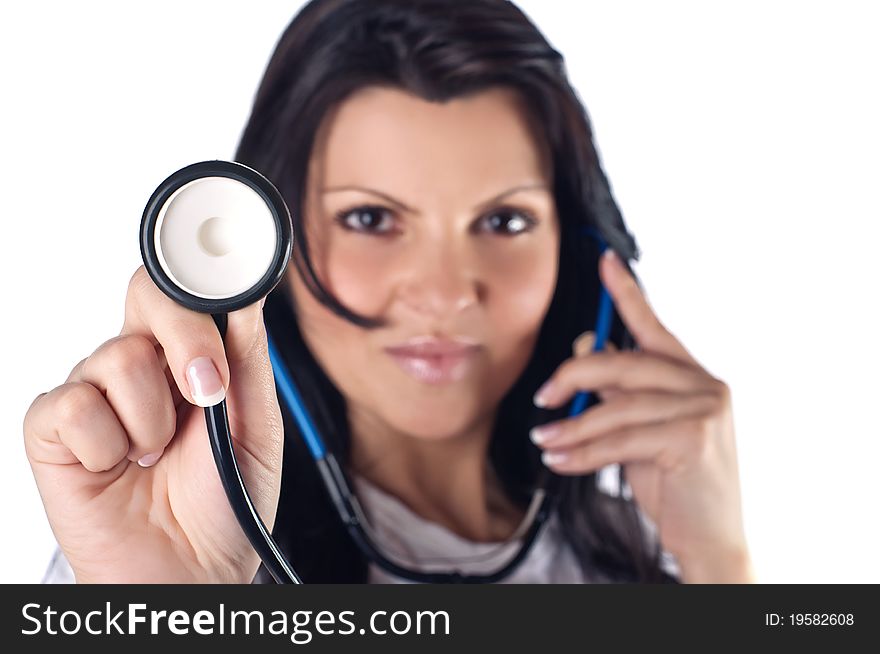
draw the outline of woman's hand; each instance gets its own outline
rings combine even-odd
[[[74,367],[65,383],[35,398],[24,419],[25,448],[54,534],[80,582],[251,582],[260,562],[233,515],[214,464],[202,406],[214,404],[226,394],[228,413],[238,461],[253,501],[269,530],[272,526],[279,496],[283,431],[260,304],[256,304],[229,314],[225,345],[210,315],[188,311],[165,296],[140,266],[129,283],[123,330]]]
[[[754,580],[743,528],[730,391],[726,384],[707,373],[657,318],[637,284],[616,255],[601,257],[600,275],[622,319],[641,349],[634,352],[590,352],[565,361],[535,396],[537,406],[558,407],[580,391],[598,392],[603,401],[575,417],[543,425],[532,431],[532,440],[544,450],[543,461],[558,474],[586,474],[613,463],[622,463],[635,500],[657,527],[661,545],[677,558],[685,582],[742,582]]]

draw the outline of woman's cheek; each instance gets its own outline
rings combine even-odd
[[[335,233],[330,228],[309,234],[313,265],[324,288],[345,307],[360,315],[371,317],[381,315],[385,301],[383,283],[387,276],[387,255],[381,254],[382,246],[367,247],[362,238],[356,235]],[[352,355],[362,356],[365,331],[322,304],[307,288],[295,268],[291,266],[291,281],[296,302],[299,324],[306,342],[324,367],[335,377],[353,363]]]
[[[356,389],[350,387],[359,375],[351,372],[366,370],[371,367],[369,348],[363,347],[369,332],[338,315],[320,302],[299,281],[297,294],[301,296],[299,322],[304,338],[321,365],[344,394],[351,395]],[[382,282],[388,277],[387,264],[379,257],[361,247],[345,247],[338,242],[327,248],[322,265],[321,280],[327,291],[344,306],[357,314],[369,317],[381,316],[387,295]]]
[[[326,284],[330,292],[346,307],[361,315],[373,317],[381,315],[387,305],[389,292],[389,281],[397,255],[394,246],[376,239],[369,243],[357,242],[369,237],[345,235],[335,241],[332,248],[328,248],[326,263]]]
[[[522,373],[532,355],[539,332],[555,290],[557,271],[556,243],[551,239],[528,243],[496,242],[485,244],[480,253],[481,264],[480,274],[485,290],[483,313],[484,331],[489,345],[487,367],[481,371],[478,387],[485,390],[491,389],[492,398],[484,397],[484,401],[495,401],[505,394]]]
[[[523,247],[517,252],[504,252],[500,250],[486,255],[487,300],[494,329],[506,333],[512,346],[517,347],[535,339],[551,302],[555,290],[558,265],[555,242],[536,242],[534,247]]]

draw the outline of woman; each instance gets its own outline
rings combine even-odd
[[[533,491],[549,477],[554,501],[549,523],[507,581],[749,581],[750,561],[743,532],[729,390],[702,368],[655,316],[623,260],[638,256],[601,169],[585,112],[568,82],[562,58],[514,4],[500,0],[316,0],[306,5],[284,33],[268,66],[235,158],[265,174],[278,186],[294,214],[295,264],[264,303],[231,314],[224,348],[210,317],[186,311],[165,298],[139,268],[130,284],[122,333],[76,365],[66,383],[36,398],[25,419],[27,450],[54,532],[78,581],[270,581],[231,515],[213,467],[200,408],[225,396],[242,471],[259,511],[305,582],[400,581],[360,552],[334,511],[289,413],[279,407],[267,354],[267,329],[278,345],[327,444],[351,476],[379,547],[407,560],[409,568],[490,573],[517,549]],[[591,354],[588,330],[595,320],[601,279],[619,314],[611,331],[612,351]],[[570,399],[588,389],[602,400],[577,418],[566,418]],[[598,471],[622,463],[617,494],[599,487]],[[618,256],[602,257],[585,229],[595,229]]]

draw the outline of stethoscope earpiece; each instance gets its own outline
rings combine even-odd
[[[289,211],[277,189],[257,171],[238,163],[225,161],[204,161],[178,170],[160,184],[147,203],[141,224],[140,245],[145,267],[153,280],[167,295],[187,308],[204,313],[223,314],[257,302],[270,292],[281,279],[289,261],[292,247],[292,231]]]

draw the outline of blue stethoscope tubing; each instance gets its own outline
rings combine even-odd
[[[604,349],[611,330],[614,314],[614,309],[612,299],[605,285],[600,282],[600,295],[594,332],[595,338],[592,348],[592,352],[598,352]],[[569,413],[569,417],[574,417],[585,411],[593,399],[593,392],[589,390],[578,392],[572,402]],[[608,248],[605,241],[595,229],[587,227],[583,229],[585,235],[591,236],[598,242],[600,258]]]
[[[599,307],[597,315],[597,322],[595,332],[595,341],[592,348],[592,352],[598,352],[604,349],[610,331],[613,315],[613,304],[610,295],[604,285],[601,285]],[[578,392],[572,402],[569,414],[569,417],[575,417],[584,411],[590,404],[593,397],[593,391],[588,390]]]
[[[302,397],[286,366],[283,362],[273,339],[267,329],[268,350],[277,388],[295,421],[312,457],[316,461],[324,459],[327,453],[327,449],[310,415],[305,407]]]

